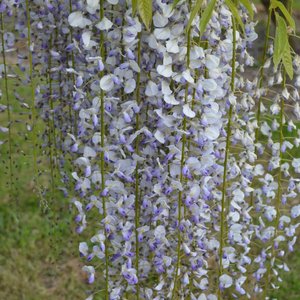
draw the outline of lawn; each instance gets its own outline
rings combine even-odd
[[[16,300],[65,299],[84,299],[87,286],[81,270],[82,263],[78,256],[78,238],[74,231],[73,213],[69,203],[70,199],[64,197],[60,191],[55,191],[51,198],[47,193],[41,197],[35,192],[38,188],[33,181],[32,152],[26,126],[28,119],[28,112],[22,108],[14,96],[13,89],[10,87],[10,95],[12,118],[12,130],[13,140],[12,144],[13,174],[14,184],[11,192],[8,183],[8,143],[1,145],[0,152],[0,244],[0,299]],[[20,85],[16,92],[21,95],[25,100],[29,98],[30,88]],[[43,173],[39,182],[46,188],[49,177],[48,171]],[[44,156],[40,155],[42,159],[39,168],[43,171],[50,169]],[[0,115],[0,122],[4,127],[7,122],[7,114],[3,111]],[[1,133],[0,140],[7,139],[7,135]]]

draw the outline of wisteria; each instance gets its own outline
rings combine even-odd
[[[0,66],[4,88],[1,94],[0,112],[7,114],[7,124],[0,125],[1,147],[9,151],[7,164],[11,198],[16,197],[13,191],[14,179],[13,157],[14,149],[12,98],[17,99],[18,107],[29,116],[22,129],[29,142],[36,191],[43,206],[50,206],[58,190],[69,200],[75,212],[76,233],[83,237],[78,246],[88,284],[100,283],[102,290],[89,289],[87,299],[142,299],[179,299],[202,300],[239,299],[267,299],[271,289],[278,289],[283,271],[290,271],[284,257],[294,250],[299,225],[300,159],[300,101],[300,58],[290,46],[290,36],[294,34],[295,26],[292,16],[292,0],[286,7],[279,1],[271,1],[260,64],[253,55],[257,40],[255,15],[256,8],[252,1],[212,0],[202,1],[56,0],[3,0],[0,5],[2,62]],[[30,95],[24,98],[15,92],[13,98],[9,90],[14,81],[30,88]],[[17,64],[10,64],[6,58],[16,52]],[[15,45],[21,39],[27,49],[22,52]],[[273,36],[272,15],[276,26]]]

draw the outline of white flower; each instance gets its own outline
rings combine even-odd
[[[95,278],[95,270],[93,266],[85,266],[81,269],[86,272],[87,272],[89,277],[88,280],[89,284],[92,284],[94,282]]]
[[[198,199],[199,196],[201,191],[200,186],[197,184],[196,184],[192,186],[190,190],[189,194],[192,199]]]
[[[264,210],[265,210],[264,212],[264,216],[270,221],[271,221],[276,217],[277,213],[275,208],[271,206],[266,206]]]
[[[158,92],[158,88],[157,84],[150,80],[151,81],[148,81],[145,92],[146,96],[150,97],[157,96]]]
[[[92,158],[96,157],[97,154],[95,150],[92,148],[88,146],[85,146],[84,151],[84,157],[88,158]]]
[[[268,122],[263,122],[260,129],[261,129],[262,134],[267,135],[265,136],[270,136],[272,131],[271,130],[270,126],[266,123]]]
[[[164,95],[164,101],[168,104],[174,105],[178,105],[180,102],[176,100],[174,95],[172,94],[170,95]]]
[[[220,133],[219,126],[209,126],[205,128],[205,136],[210,140],[215,140],[219,137]]]
[[[204,79],[202,82],[202,86],[204,90],[208,92],[212,92],[212,91],[216,90],[217,86],[217,84],[214,79]]]
[[[107,0],[110,4],[115,5],[117,5],[119,1],[120,0]]]
[[[108,91],[112,90],[114,86],[113,76],[111,75],[106,75],[102,77],[100,81],[100,87],[102,90],[107,92]]]
[[[117,288],[113,288],[111,292],[109,298],[110,296],[110,300],[120,300],[121,298],[121,291],[122,287],[115,287]]]
[[[104,17],[103,18],[96,26],[99,30],[109,30],[113,25],[113,24],[108,18]]]
[[[166,42],[166,46],[167,52],[177,54],[175,53],[179,53],[179,47],[177,42],[174,38],[173,40],[169,40]]]
[[[173,73],[172,69],[172,65],[168,64],[170,65],[158,65],[157,68],[157,72],[161,75],[168,78],[169,77],[171,77]]]
[[[219,66],[220,60],[220,58],[214,55],[207,55],[206,58],[205,65],[207,69],[212,70],[210,69],[215,69]]]
[[[165,138],[163,134],[160,130],[157,130],[154,135],[154,136],[160,143],[164,144],[165,142]]]
[[[86,242],[81,242],[79,245],[79,251],[83,256],[87,256],[88,254],[88,246]]]
[[[207,278],[203,278],[200,282],[199,286],[201,290],[205,290],[209,287],[209,283]]]
[[[296,218],[300,216],[300,205],[295,205],[297,206],[293,206],[291,210],[291,216],[292,218]]]
[[[184,104],[186,105],[183,105],[183,111],[184,115],[190,118],[194,118],[196,115],[196,113],[190,109],[189,105],[188,104]]]
[[[100,9],[99,0],[87,0],[87,10],[90,14],[94,14],[99,7]]]
[[[271,105],[270,110],[273,115],[278,115],[280,111],[280,105],[279,107],[278,103],[275,103]]]
[[[164,226],[162,225],[160,225],[156,227],[154,231],[154,234],[155,238],[160,239],[164,239],[166,234],[166,230]]]
[[[92,32],[90,31],[85,31],[82,35],[82,39],[84,46],[85,49],[88,50],[92,48],[94,46],[98,44],[95,41],[91,40],[91,38]]]
[[[234,211],[235,212],[229,212],[228,217],[234,222],[238,222],[240,218],[240,214],[238,212]]]
[[[69,21],[70,26],[74,27],[78,27],[83,28],[91,24],[92,22],[88,19],[83,17],[83,16],[82,12],[78,11],[71,13],[68,18],[68,23]]]
[[[290,94],[287,89],[288,88],[284,88],[282,92],[283,97],[287,100],[289,99],[290,95]]]
[[[166,40],[170,38],[171,33],[169,28],[167,27],[163,28],[156,28],[154,31],[154,35],[157,40]]]
[[[194,80],[190,73],[190,70],[185,70],[182,74],[183,78],[188,82],[192,84],[194,83]]]
[[[135,90],[136,86],[136,81],[132,78],[130,79],[125,82],[124,91],[127,94],[131,93]]]
[[[259,164],[257,164],[254,169],[254,173],[252,173],[256,176],[262,176],[264,173],[264,169],[263,165]]]
[[[300,158],[294,158],[292,162],[292,166],[294,167],[296,173],[300,173]]]
[[[230,275],[224,274],[222,275],[221,275],[219,279],[221,289],[222,288],[228,288],[233,284],[233,280],[232,277],[228,276]]]
[[[172,68],[172,57],[165,53],[164,56],[163,61],[163,65],[158,65],[157,68],[157,72],[161,75],[168,78],[169,77],[171,77],[173,73]]]
[[[157,11],[156,12],[153,17],[153,23],[155,27],[165,27],[168,23],[168,18],[167,18],[163,16]]]
[[[154,290],[159,291],[162,289],[165,283],[163,279],[155,288],[154,286]]]

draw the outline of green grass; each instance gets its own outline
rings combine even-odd
[[[32,146],[26,130],[26,125],[29,121],[26,109],[20,107],[20,103],[14,98],[12,83],[10,83],[10,95],[12,115],[12,126],[13,144],[12,148],[14,183],[12,192],[8,184],[8,143],[3,144],[0,148],[0,281],[0,299],[16,300],[65,299],[86,299],[86,290],[90,288],[86,283],[85,275],[81,271],[83,261],[78,258],[78,247],[79,239],[74,230],[74,224],[73,220],[75,211],[69,208],[70,199],[64,198],[61,192],[56,190],[51,200],[49,194],[45,194],[43,201],[36,194],[37,187],[33,181],[32,156]],[[39,184],[44,186],[44,190],[48,188],[50,179],[49,174],[49,164],[45,156],[40,149],[41,162],[38,167],[44,172],[39,180]],[[17,89],[18,94],[24,97],[24,101],[29,98],[30,88],[21,84]],[[0,116],[1,127],[7,125],[7,115],[4,111]],[[7,140],[7,134],[0,133],[0,140]],[[45,205],[46,201],[49,207],[45,213]],[[1,98],[1,103],[5,104],[6,100]],[[41,133],[43,128],[39,128]],[[4,95],[4,89],[1,87]]]

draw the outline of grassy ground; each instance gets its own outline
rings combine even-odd
[[[12,88],[10,88],[10,96],[13,120],[12,124],[13,142],[12,148],[14,184],[11,192],[8,183],[8,144],[0,145],[0,281],[0,299],[17,300],[34,300],[47,299],[51,300],[62,299],[84,299],[87,287],[84,276],[81,272],[81,263],[78,257],[78,238],[74,231],[73,219],[74,215],[69,206],[69,199],[64,198],[61,192],[56,191],[52,200],[46,195],[42,203],[40,197],[36,196],[37,186],[33,183],[32,152],[32,147],[26,132],[26,122],[28,122],[28,114],[22,114],[25,110],[21,109],[13,94]],[[21,85],[17,91],[24,99],[29,99],[30,89]],[[0,116],[0,124],[5,127],[7,123],[7,116],[4,111]],[[49,168],[46,160],[42,159],[39,168],[43,170]],[[46,186],[50,176],[46,173],[41,178],[42,184]],[[0,133],[0,140],[7,139],[7,134]],[[48,201],[49,209],[45,211],[45,201]]]

